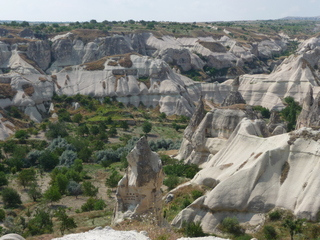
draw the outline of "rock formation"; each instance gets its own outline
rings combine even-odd
[[[22,235],[17,234],[11,233],[10,234],[6,234],[1,237],[0,236],[0,240],[24,240],[26,239],[21,236]]]
[[[310,88],[304,100],[302,110],[297,120],[296,129],[298,129],[304,127],[319,127],[320,125],[320,92],[319,92],[314,100],[313,95],[313,91],[311,87]]]
[[[240,85],[239,78],[238,76],[237,79],[236,77],[232,83],[232,88],[230,92],[224,100],[221,105],[222,106],[228,106],[236,104],[244,104],[246,103],[241,94],[238,90]]]
[[[206,162],[210,158],[224,147],[228,139],[240,121],[244,118],[256,119],[256,117],[250,106],[247,106],[243,104],[239,104],[224,108],[216,108],[209,112],[204,117],[203,112],[203,104],[200,102],[197,109],[184,133],[184,137],[176,159],[184,159],[185,163],[192,163],[200,165]],[[261,136],[268,136],[268,131],[264,131]]]
[[[162,195],[160,189],[163,183],[164,175],[162,169],[162,164],[158,154],[152,152],[145,137],[142,137],[137,143],[133,150],[128,154],[127,159],[129,164],[124,177],[119,181],[116,196],[117,200],[114,215],[113,223],[118,223],[126,219],[144,217],[148,216],[156,223],[160,223],[162,219],[162,204],[161,199]]]
[[[93,240],[91,239],[98,240],[106,240],[104,239],[113,240],[150,240],[150,238],[141,233],[143,232],[138,233],[138,232],[134,230],[130,231],[120,231],[114,230],[110,227],[106,226],[108,227],[101,228],[103,227],[98,227],[92,230],[85,232],[66,235],[62,237],[51,239],[54,240]]]
[[[262,120],[252,121],[244,118],[229,139],[226,147],[208,161],[200,172],[192,179],[191,184],[206,185],[213,189],[209,192],[196,200],[179,214],[173,221],[172,225],[181,226],[182,221],[200,221],[204,231],[214,232],[216,227],[225,217],[234,216],[238,218],[241,223],[248,223],[256,227],[263,223],[264,217],[262,213],[266,213],[274,208],[284,208],[292,211],[297,217],[316,220],[320,205],[320,201],[317,197],[319,185],[318,177],[320,156],[318,150],[320,146],[318,139],[320,132],[309,129],[303,128],[293,132],[266,138],[260,137],[266,126]]]
[[[320,60],[320,48],[317,44],[320,42],[319,38],[313,38],[307,40],[301,44],[296,54],[290,56],[283,61],[279,66],[274,69],[272,73],[268,75],[264,74],[250,75],[247,74],[240,77],[240,85],[239,90],[248,105],[259,105],[271,109],[273,108],[278,110],[284,108],[284,106],[281,99],[291,95],[295,100],[301,104],[309,90],[310,86],[313,88],[314,94],[318,93],[320,89],[320,79],[319,72],[315,69],[318,69]]]
[[[274,109],[271,113],[268,125],[267,124],[268,130],[272,136],[282,134],[287,132],[285,123],[281,120],[280,116],[280,112],[275,110]]]

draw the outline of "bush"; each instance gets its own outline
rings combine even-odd
[[[142,131],[146,134],[148,134],[152,129],[152,125],[149,121],[145,121],[142,126]]]
[[[273,211],[268,214],[271,221],[276,221],[281,219],[282,215],[280,211],[278,210],[274,210],[276,211]]]
[[[15,207],[20,204],[22,203],[21,198],[17,191],[11,188],[4,188],[2,191],[2,196],[3,202],[6,208],[7,207]]]
[[[63,138],[64,137],[68,136],[68,131],[67,133],[66,127],[64,123],[56,122],[58,123],[49,123],[49,129],[46,134],[46,137],[49,139],[53,139],[59,137],[59,136]]]
[[[204,195],[203,194],[201,191],[197,190],[193,190],[191,193],[192,198],[195,200],[200,197]]]
[[[180,182],[178,177],[174,175],[169,175],[163,182],[164,185],[168,187],[169,190],[171,190],[176,187],[179,183]]]
[[[277,234],[275,228],[271,226],[264,226],[263,231],[264,235],[267,240],[272,240],[277,239]]]
[[[111,175],[106,180],[106,186],[111,187],[109,188],[113,188],[117,187],[118,183],[121,179],[122,177],[118,171],[114,169],[112,169]]]
[[[77,153],[76,153],[73,151],[69,150],[65,150],[59,158],[59,165],[62,166],[71,167],[73,164],[75,159],[77,159]]]
[[[202,237],[207,235],[203,232],[201,225],[201,223],[199,222],[193,223],[195,222],[184,222],[182,226],[183,228],[184,235],[188,237]]]
[[[38,208],[33,218],[29,221],[27,225],[28,231],[29,234],[34,235],[39,235],[47,233],[52,233],[53,231],[53,226],[52,217],[50,211],[44,209],[40,209]]]
[[[239,223],[239,222],[236,217],[227,217],[225,218],[224,218],[220,225],[220,229],[225,232],[230,233],[236,235],[240,235],[242,233],[242,229]]]
[[[81,210],[84,212],[96,210],[103,210],[106,206],[105,202],[101,199],[97,200],[93,198],[89,198],[86,203],[81,206]]]
[[[8,180],[6,174],[2,171],[0,171],[0,187],[7,185],[8,185]]]
[[[0,209],[0,222],[3,222],[6,216],[6,214],[4,210],[5,209]]]
[[[297,102],[295,102],[293,97],[288,97],[284,98],[285,105],[287,105],[280,113],[283,119],[288,122],[287,129],[288,127],[288,131],[294,130],[295,128],[297,117],[302,109]]]
[[[254,105],[253,110],[259,111],[263,117],[264,118],[270,118],[270,110],[261,106],[255,106]]]

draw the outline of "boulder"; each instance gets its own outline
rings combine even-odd
[[[0,240],[24,240],[26,239],[21,236],[21,235],[13,233],[9,233],[11,234],[6,234],[1,237],[0,236]]]
[[[160,189],[163,183],[164,174],[162,168],[162,164],[160,158],[157,153],[151,151],[146,138],[142,136],[139,140],[133,150],[127,155],[128,167],[123,178],[119,181],[116,194],[116,204],[113,222],[118,223],[126,219],[144,217],[148,216],[152,218],[152,221],[159,223],[162,221],[162,195]]]

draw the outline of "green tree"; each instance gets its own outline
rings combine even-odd
[[[111,174],[106,180],[106,186],[111,187],[109,188],[113,188],[117,187],[118,183],[121,179],[122,177],[118,171],[114,169],[111,170]]]
[[[6,214],[5,210],[1,208],[0,211],[0,222],[3,222],[5,220]]]
[[[15,132],[15,138],[16,138],[20,140],[25,140],[29,138],[29,135],[27,131],[23,130],[19,130]]]
[[[163,182],[164,185],[168,187],[169,191],[170,190],[174,188],[178,185],[180,181],[178,177],[174,175],[169,175]]]
[[[46,137],[49,139],[54,139],[59,137],[59,136],[63,138],[64,137],[68,136],[68,131],[67,133],[66,125],[64,123],[58,122],[56,123],[49,123],[48,128],[49,126],[49,129],[46,134]]]
[[[82,185],[84,195],[87,196],[92,197],[96,197],[98,192],[98,187],[95,187],[91,182],[85,181],[84,181]]]
[[[91,134],[96,135],[99,133],[99,127],[97,125],[93,125],[90,129]]]
[[[113,126],[109,129],[108,134],[109,136],[113,137],[117,135],[117,130],[115,126]]]
[[[55,185],[53,185],[47,189],[44,194],[44,198],[52,203],[52,202],[56,202],[60,200],[62,197],[60,193],[59,188]]]
[[[284,102],[286,105],[286,106],[280,113],[283,119],[288,123],[287,125],[288,131],[291,131],[295,129],[297,117],[299,114],[301,110],[301,108],[297,102],[295,102],[293,97],[286,97],[285,99],[284,97]]]
[[[142,125],[142,131],[146,134],[148,134],[152,129],[152,124],[148,121],[144,121],[144,123]]]
[[[33,182],[30,186],[28,192],[29,197],[35,202],[42,197],[41,189],[40,188],[37,184],[38,183]]]
[[[21,185],[25,188],[27,186],[32,182],[36,180],[36,172],[34,168],[29,168],[31,169],[24,169],[20,172],[19,173],[17,178],[20,185]]]
[[[39,157],[38,159],[40,167],[45,171],[47,171],[51,170],[57,166],[59,162],[59,157],[55,153],[48,151],[50,150],[45,150]]]
[[[82,194],[82,188],[80,184],[72,180],[71,180],[68,185],[67,188],[68,191],[70,195],[75,196],[76,196],[76,199],[78,195]]]
[[[2,191],[2,199],[5,206],[6,207],[15,207],[20,204],[22,203],[21,198],[17,191],[11,188],[4,188]]]
[[[64,235],[65,230],[69,230],[77,227],[76,222],[75,224],[74,218],[70,217],[66,214],[66,210],[62,208],[60,208],[56,211],[55,215],[58,219],[60,221],[60,225],[59,229],[60,229],[62,235]]]
[[[79,123],[82,121],[83,117],[80,113],[78,113],[74,115],[72,119],[74,121],[72,122]]]
[[[6,174],[2,171],[0,171],[0,187],[8,185],[8,180]]]
[[[277,239],[278,235],[277,237],[277,233],[274,227],[270,226],[266,225],[268,226],[264,226],[263,231],[264,235],[267,240],[273,240]]]
[[[129,125],[128,125],[127,121],[120,121],[119,125],[120,125],[121,128],[125,131],[127,131],[129,129]]]
[[[299,219],[294,220],[292,219],[285,219],[283,225],[284,227],[288,229],[290,234],[291,240],[293,240],[294,235],[302,232],[302,225],[304,221],[305,220]]]
[[[53,227],[52,216],[50,210],[43,209],[39,208],[37,208],[33,218],[28,222],[27,227],[27,232],[32,235],[39,235],[47,233],[52,233],[53,231]]]
[[[66,192],[69,181],[66,175],[62,174],[63,173],[58,173],[55,178],[54,184],[57,186],[61,195],[65,194],[65,192]]]

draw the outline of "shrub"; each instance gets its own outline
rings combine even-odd
[[[38,208],[33,218],[29,221],[27,225],[28,233],[32,235],[39,235],[47,233],[51,233],[53,230],[53,225],[52,218],[51,214],[49,210],[41,209]]]
[[[219,226],[222,231],[236,235],[240,235],[242,233],[242,229],[237,218],[235,217],[225,217]]]
[[[271,221],[273,221],[280,220],[282,216],[280,211],[279,210],[275,210],[275,211],[270,212],[268,215]]]
[[[0,187],[7,185],[8,185],[8,180],[6,174],[2,171],[0,171]]]
[[[63,138],[64,137],[68,136],[68,131],[67,133],[66,127],[64,123],[56,122],[58,123],[49,123],[49,129],[46,134],[46,137],[49,139],[53,139],[59,137],[59,136]]]
[[[179,183],[180,182],[178,177],[174,175],[169,175],[163,182],[164,185],[168,187],[169,191],[170,190],[176,187]]]
[[[4,210],[5,209],[0,209],[0,222],[3,222],[6,216],[6,214]]]
[[[93,198],[89,198],[86,203],[81,206],[81,210],[84,212],[96,210],[102,210],[104,209],[106,205],[102,199],[98,200],[97,200]]]
[[[266,225],[268,226],[264,226],[263,231],[264,235],[267,240],[272,240],[277,239],[277,235],[276,231],[274,227],[270,226]]]
[[[77,159],[77,153],[76,153],[73,151],[69,150],[65,150],[59,158],[59,165],[62,166],[71,167],[73,164],[75,159]]]
[[[106,186],[111,187],[109,188],[113,188],[117,187],[118,183],[121,179],[122,177],[118,171],[114,169],[112,169],[111,175],[106,180]]]
[[[148,134],[152,129],[152,125],[149,121],[145,121],[142,126],[142,131],[146,134]]]
[[[11,188],[4,188],[2,191],[2,197],[5,207],[15,207],[20,204],[22,203],[21,198],[17,191]]]
[[[203,194],[201,191],[197,190],[193,190],[191,193],[192,198],[195,200],[200,197],[204,195]]]
[[[253,109],[260,112],[264,119],[265,118],[270,118],[270,110],[261,106],[254,106]]]
[[[188,237],[202,237],[207,235],[203,232],[201,225],[201,223],[199,222],[193,223],[195,222],[184,222],[182,226],[183,228],[184,235]]]

